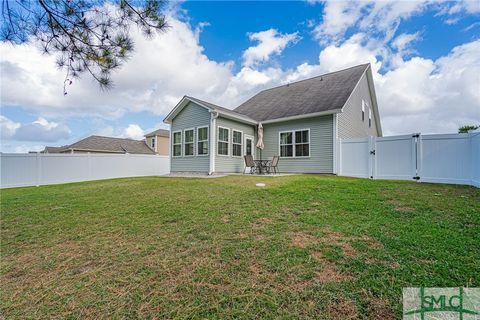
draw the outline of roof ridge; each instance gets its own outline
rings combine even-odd
[[[95,135],[91,135],[79,141],[78,142],[82,141],[91,137],[96,137],[112,139],[120,140],[133,141],[139,142],[143,142],[143,140],[138,140],[130,138],[111,137],[107,136]]]
[[[257,94],[267,91],[282,87],[289,86],[293,84],[295,84],[306,81],[311,80],[325,76],[337,73],[342,72],[355,68],[362,66],[367,66],[371,64],[369,63],[365,63],[367,64],[363,64],[357,65],[343,69],[326,73],[316,76],[304,79],[299,80],[285,84],[266,89],[263,90],[258,92]],[[241,104],[240,105],[235,108],[235,109],[239,107]]]

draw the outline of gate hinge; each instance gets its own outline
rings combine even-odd
[[[414,176],[413,179],[416,180],[420,180],[420,177],[418,176]]]
[[[413,138],[417,138],[420,137],[420,134],[413,134],[412,136]]]
[[[371,151],[370,152],[371,155],[375,155],[375,150],[373,150]]]

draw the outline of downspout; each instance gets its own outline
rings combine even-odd
[[[210,111],[211,116],[210,131],[210,148],[209,156],[210,154],[209,173],[207,174],[211,175],[214,174],[215,170],[215,162],[216,152],[215,148],[216,144],[216,133],[215,135],[216,129],[216,120],[218,117],[218,112],[212,111]]]

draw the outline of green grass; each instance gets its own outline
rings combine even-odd
[[[1,190],[1,260],[0,265],[1,313],[6,319],[49,318],[188,318],[233,319],[244,318],[387,319],[400,317],[402,287],[417,286],[437,287],[480,286],[480,190],[464,186],[424,184],[306,175],[270,178],[234,176],[212,179],[197,179],[156,177],[110,180],[62,185]],[[267,188],[255,188],[255,182],[266,182]]]

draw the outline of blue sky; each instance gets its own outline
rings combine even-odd
[[[1,152],[22,152],[41,149],[46,145],[64,145],[92,134],[138,138],[150,130],[165,126],[161,121],[185,93],[232,108],[259,91],[277,85],[368,62],[372,64],[383,130],[386,135],[416,132],[431,133],[455,132],[458,126],[470,123],[480,123],[480,4],[472,1],[427,1],[377,2],[373,1],[301,2],[272,1],[254,2],[187,1],[173,4],[167,15],[171,29],[149,41],[132,28],[136,50],[130,61],[113,78],[116,87],[105,94],[87,75],[72,85],[66,98],[62,95],[64,72],[54,67],[54,57],[41,55],[33,42],[15,47],[2,43],[0,61],[2,67],[1,82]]]

